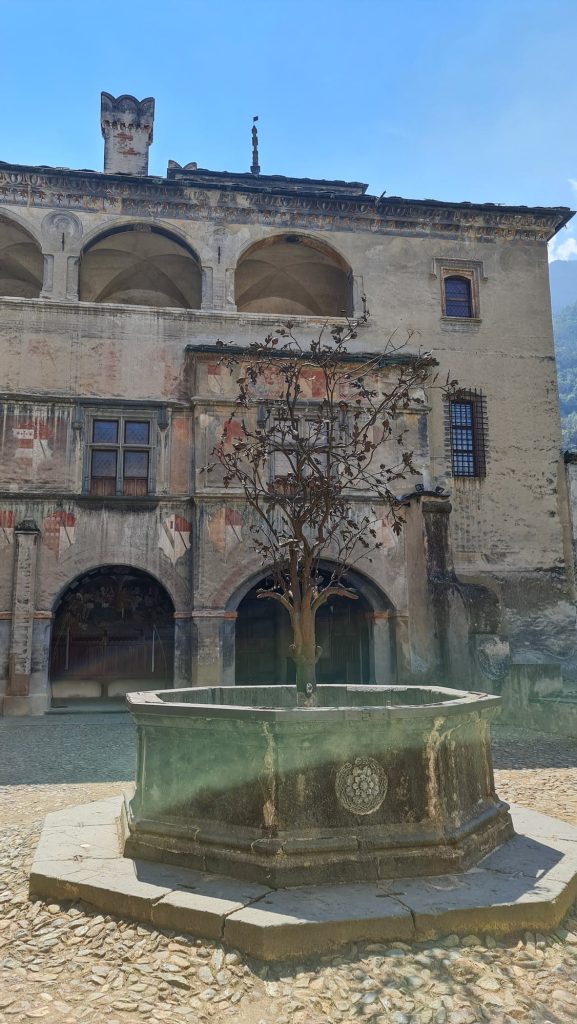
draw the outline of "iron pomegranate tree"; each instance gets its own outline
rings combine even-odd
[[[428,354],[409,355],[403,351],[413,332],[399,346],[392,337],[379,354],[352,354],[347,347],[367,320],[367,315],[346,324],[323,328],[318,337],[302,345],[291,322],[241,352],[221,343],[223,363],[235,374],[238,390],[234,411],[226,422],[213,456],[224,471],[224,487],[240,491],[249,510],[251,544],[267,568],[270,584],[259,591],[259,598],[277,601],[286,609],[292,625],[292,643],[289,652],[295,663],[298,704],[314,703],[317,662],[322,652],[316,641],[315,618],[320,607],[334,596],[355,600],[357,595],[347,580],[347,572],[359,561],[370,559],[384,545],[379,532],[384,519],[398,535],[403,525],[403,508],[398,496],[399,484],[415,471],[412,451],[407,449],[396,421],[398,414],[423,401],[423,388],[432,385],[434,359]],[[395,458],[385,457],[394,446]]]

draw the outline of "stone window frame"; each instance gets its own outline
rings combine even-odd
[[[148,407],[136,407],[120,405],[109,406],[104,405],[84,410],[84,420],[85,436],[82,485],[82,493],[95,499],[110,500],[118,498],[124,499],[131,498],[137,501],[139,497],[150,497],[156,493],[156,458],[158,447],[157,439],[160,415],[160,410],[152,410]],[[91,491],[91,473],[92,451],[108,447],[118,452],[116,472],[116,489],[113,495],[97,495]],[[122,453],[126,450],[148,451],[148,474],[146,495],[138,496],[124,494],[122,486],[123,476],[123,464]],[[108,445],[92,440],[95,420],[117,420],[119,425],[118,438],[117,443]],[[124,424],[128,422],[147,422],[149,426],[149,445],[130,444],[122,440],[124,433]]]
[[[318,422],[315,415],[320,403],[308,402],[303,403],[299,403],[297,410],[299,437],[306,437],[309,424]],[[271,486],[277,474],[277,456],[282,453],[272,453],[269,457],[268,474],[268,482]],[[271,414],[278,423],[282,418],[282,410],[280,406],[277,408],[272,407]],[[288,443],[284,446],[289,450],[293,447]]]
[[[472,326],[476,327],[482,322],[480,297],[481,283],[487,280],[483,261],[457,258],[434,257],[432,262],[431,275],[439,280],[440,292],[441,320],[443,324],[452,324],[461,327]],[[446,312],[445,280],[450,277],[461,277],[467,280],[470,286],[471,306],[471,317],[448,316]]]

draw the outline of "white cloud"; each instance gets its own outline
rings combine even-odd
[[[577,259],[577,239],[571,234],[575,230],[572,223],[569,228],[562,235],[558,235],[551,240],[548,247],[548,259],[550,263],[556,260],[567,261]],[[568,178],[568,182],[572,189],[577,193],[577,178]]]
[[[563,241],[557,235],[549,244],[549,262],[556,260],[560,260],[565,261],[573,259],[577,259],[577,240],[573,237],[566,237]]]

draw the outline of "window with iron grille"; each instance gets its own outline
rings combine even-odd
[[[467,277],[453,275],[444,277],[444,296],[445,316],[450,317],[471,318],[473,315],[473,310],[471,282]]]
[[[91,439],[89,447],[89,492],[96,496],[111,496],[115,495],[142,496],[149,494],[151,439],[151,421],[121,416],[113,418],[93,418],[91,428]]]
[[[484,477],[486,472],[486,423],[485,400],[481,392],[470,391],[448,402],[449,420],[449,433],[452,473],[454,477]]]

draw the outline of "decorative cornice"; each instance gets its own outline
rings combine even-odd
[[[188,506],[193,500],[193,494],[157,494],[145,496],[137,499],[120,495],[116,496],[98,497],[89,494],[59,490],[35,491],[21,490],[17,492],[1,489],[0,494],[0,501],[13,508],[19,508],[29,502],[42,503],[53,506],[57,509],[64,507],[68,510],[72,510],[75,504],[88,506],[92,505],[97,508],[109,507],[115,509],[124,510],[129,505],[134,505],[138,502],[139,509],[154,509],[158,506]],[[15,529],[20,530],[21,523]]]
[[[21,392],[0,391],[0,403],[11,404],[27,404],[32,403],[36,405],[66,407],[108,408],[149,409],[157,411],[166,408],[174,409],[178,411],[187,409],[190,403],[173,399],[133,399],[122,397],[81,396],[68,393],[59,394],[38,390],[33,391]]]
[[[380,368],[384,366],[410,365],[419,357],[419,353],[409,353],[381,354],[374,352],[358,351],[360,352],[347,352],[339,356],[339,363],[357,364],[361,362],[371,363],[373,368]],[[189,355],[195,355],[223,358],[230,356],[236,358],[254,358],[254,351],[249,348],[233,345],[219,346],[215,344],[187,344],[184,351]],[[287,352],[280,349],[266,351],[265,358],[287,360]],[[439,366],[438,361],[432,356],[430,366]],[[296,358],[301,359],[300,353],[290,353]],[[307,353],[303,352],[302,358],[307,360]]]
[[[167,179],[0,164],[0,202],[19,207],[70,209],[121,216],[243,224],[256,223],[281,229],[288,227],[322,231],[349,230],[455,239],[463,236],[479,241],[514,238],[547,242],[573,215],[566,207],[552,208],[509,207],[491,204],[447,203],[430,200],[408,200],[396,197],[377,198],[363,195],[334,196],[294,191],[289,188],[249,190],[240,185],[205,184],[200,188]]]

